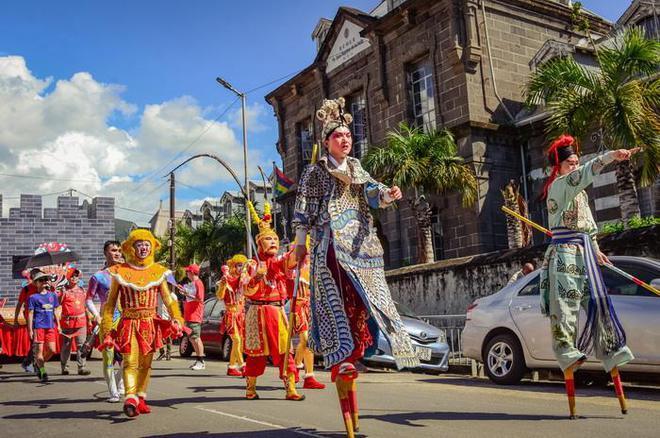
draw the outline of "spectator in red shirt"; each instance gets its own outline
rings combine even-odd
[[[179,287],[185,294],[186,300],[184,307],[184,319],[187,327],[191,329],[189,338],[194,350],[196,361],[189,367],[194,370],[201,370],[205,369],[204,354],[204,346],[200,337],[204,305],[204,286],[199,277],[200,267],[195,264],[191,264],[184,269],[190,282],[183,288]]]
[[[86,362],[85,354],[81,354],[80,349],[86,339],[87,321],[85,304],[86,298],[86,291],[78,285],[79,278],[81,274],[79,270],[75,268],[69,268],[66,273],[67,285],[60,295],[60,304],[62,309],[61,322],[62,335],[61,352],[61,369],[63,375],[69,375],[68,364],[70,356],[73,342],[75,342],[78,351],[77,355],[78,375],[89,375],[90,371],[85,368]]]

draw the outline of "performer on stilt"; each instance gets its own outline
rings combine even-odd
[[[247,262],[247,258],[241,254],[237,254],[232,257],[223,268],[223,276],[217,285],[216,294],[218,300],[224,300],[225,306],[225,311],[220,329],[220,333],[230,337],[232,344],[229,363],[227,371],[227,375],[240,377],[244,375],[245,367],[243,352],[243,342],[245,330],[245,311],[243,291],[244,284],[247,276],[245,270]]]
[[[248,306],[245,319],[245,352],[247,356],[245,374],[247,382],[246,398],[252,401],[259,398],[256,389],[257,377],[264,373],[267,359],[269,355],[274,365],[279,367],[280,378],[284,379],[286,390],[286,400],[301,401],[306,397],[296,392],[297,371],[292,355],[288,355],[288,362],[284,363],[288,345],[288,323],[283,307],[287,298],[286,280],[289,270],[295,268],[296,261],[292,251],[279,256],[279,237],[271,227],[270,205],[265,202],[263,218],[260,218],[252,204],[248,203],[251,216],[260,229],[256,239],[258,250],[258,259],[250,262],[249,269],[249,279],[244,291]]]
[[[597,227],[590,210],[585,190],[606,165],[615,161],[627,160],[640,149],[621,149],[600,154],[580,166],[577,145],[573,137],[563,134],[553,142],[548,152],[548,158],[553,170],[545,184],[541,198],[546,201],[549,216],[548,222],[553,234],[552,240],[546,252],[540,279],[541,307],[542,313],[549,317],[554,353],[564,374],[571,420],[576,418],[575,401],[574,371],[593,353],[602,363],[606,371],[611,373],[623,414],[627,412],[618,368],[632,360],[633,356],[626,344],[626,336],[607,293],[599,265],[611,263],[599,249],[596,238]],[[578,318],[581,306],[586,311],[587,319],[584,330],[578,339]]]
[[[96,324],[101,325],[101,315],[109,293],[111,283],[111,279],[109,271],[111,267],[124,262],[123,256],[121,250],[121,244],[117,241],[112,240],[104,242],[103,251],[105,258],[105,265],[104,269],[94,274],[90,279],[88,284],[86,302],[87,309],[91,312],[94,317]],[[104,379],[108,388],[109,395],[108,402],[113,403],[119,403],[123,389],[122,373],[120,367],[120,356],[115,354],[114,348],[107,348],[102,350],[102,362]],[[120,315],[120,309],[116,309],[113,319],[114,323],[112,329],[116,328]],[[99,331],[99,345],[105,337],[106,333]],[[96,308],[95,300],[100,301],[100,310]]]
[[[160,245],[150,231],[143,229],[137,229],[132,231],[121,247],[127,262],[109,268],[112,281],[107,301],[103,309],[102,332],[106,334],[103,346],[116,346],[122,354],[123,374],[125,389],[124,413],[130,417],[150,413],[151,409],[146,402],[146,393],[149,383],[153,355],[163,344],[163,338],[169,336],[180,337],[183,321],[177,301],[172,300],[166,278],[171,272],[154,261],[154,255]],[[156,317],[159,294],[170,315],[172,321],[166,321]],[[114,311],[119,302],[123,311],[117,329],[111,331]]]
[[[296,230],[296,257],[301,263],[307,252],[305,244],[307,233],[311,238],[311,321],[310,345],[315,352],[323,355],[325,366],[331,368],[331,378],[336,384],[348,437],[358,429],[358,412],[355,380],[358,375],[355,363],[378,344],[378,336],[382,334],[389,343],[398,368],[419,366],[419,362],[390,294],[384,275],[383,250],[375,231],[369,208],[385,208],[403,196],[398,186],[389,188],[373,179],[361,166],[359,160],[349,156],[352,148],[352,139],[349,127],[353,117],[344,112],[344,98],[334,100],[325,100],[316,117],[323,123],[322,136],[328,155],[304,170],[298,189],[293,223]]]
[[[311,319],[310,298],[310,259],[308,254],[300,268],[300,275],[298,293],[296,298],[295,311],[291,316],[292,321],[289,322],[293,327],[293,332],[298,335],[299,341],[295,353],[295,361],[297,369],[304,369],[305,375],[303,389],[324,389],[325,385],[317,381],[314,374],[314,352],[308,347],[309,333],[309,328]]]

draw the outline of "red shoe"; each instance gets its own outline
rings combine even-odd
[[[242,373],[239,369],[233,368],[228,368],[227,373],[228,377],[229,376],[243,377],[243,371]]]
[[[325,389],[326,385],[319,382],[313,377],[315,376],[308,376],[310,377],[305,377],[303,387],[303,389]]]
[[[147,414],[151,413],[151,408],[147,405],[144,397],[139,397],[139,402],[137,408],[139,413],[142,414]]]
[[[138,404],[138,400],[133,397],[130,397],[125,400],[123,408],[124,413],[130,418],[132,418],[138,416],[140,412],[139,413]]]

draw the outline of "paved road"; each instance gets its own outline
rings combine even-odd
[[[324,391],[304,391],[308,399],[302,402],[284,401],[284,392],[272,367],[260,381],[260,401],[245,401],[243,379],[225,377],[226,362],[208,361],[206,371],[195,372],[188,369],[189,360],[175,359],[170,362],[156,362],[149,396],[154,413],[129,420],[122,415],[120,405],[105,403],[106,391],[100,373],[100,361],[92,361],[93,375],[86,377],[52,375],[49,384],[40,384],[31,376],[24,374],[17,364],[6,364],[0,371],[0,436],[79,437],[93,436],[156,437],[341,437],[343,429],[334,388],[330,386]],[[549,383],[529,383],[514,387],[495,387],[487,381],[452,375],[434,376],[384,371],[362,374],[360,378],[360,395],[362,426],[361,436],[376,437],[554,437],[641,437],[656,436],[660,427],[660,388],[629,388],[630,412],[626,417],[620,414],[616,398],[609,389],[578,389],[578,411],[584,418],[572,421],[566,418],[567,409],[562,385]],[[325,383],[330,379],[328,373],[318,372],[317,377]],[[50,362],[49,369],[58,370],[58,364]]]

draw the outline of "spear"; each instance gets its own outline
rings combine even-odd
[[[611,264],[605,264],[604,266],[627,279],[657,295],[660,296],[660,290],[632,275]],[[527,218],[504,206],[500,208],[506,213],[514,217],[540,231],[550,237],[553,235],[551,231],[539,225]]]

